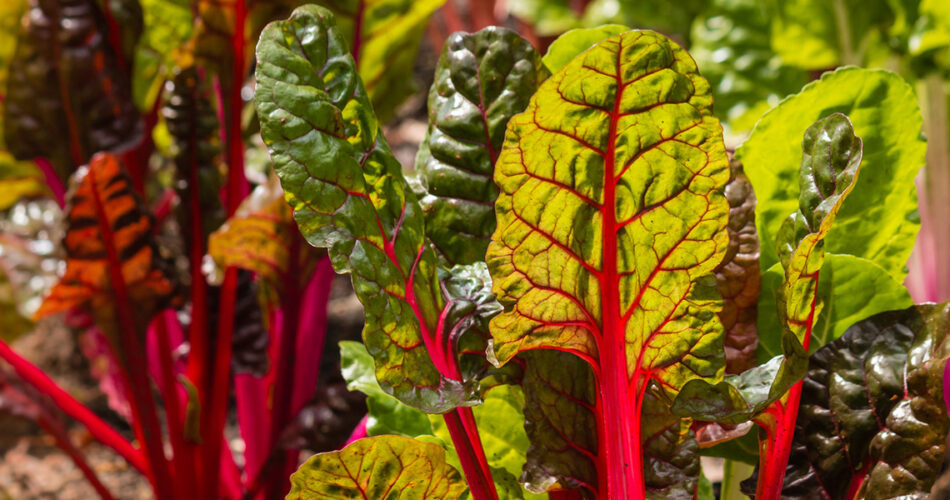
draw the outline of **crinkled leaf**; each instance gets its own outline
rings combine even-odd
[[[466,484],[458,472],[445,462],[445,451],[437,444],[423,443],[409,438],[397,436],[379,436],[358,440],[339,451],[317,454],[304,463],[291,477],[291,489],[287,500],[371,498],[375,499],[428,500],[449,500],[462,498],[467,492]]]
[[[596,490],[598,475],[596,462],[597,444],[595,408],[597,397],[594,376],[590,366],[578,357],[567,353],[550,350],[537,350],[524,353],[520,357],[527,363],[523,382],[525,401],[524,411],[525,427],[530,443],[527,453],[525,467],[521,479],[530,491],[540,493],[554,489],[573,488],[586,488],[592,492]]]
[[[398,105],[416,90],[411,73],[422,36],[431,14],[444,4],[446,0],[382,0],[370,2],[359,0],[319,0],[319,4],[331,10],[337,18],[340,32],[351,50],[360,75],[378,116],[384,121],[391,117]]]
[[[72,172],[98,151],[117,151],[127,148],[139,140],[142,132],[142,122],[131,99],[131,90],[128,76],[118,65],[109,40],[109,32],[105,17],[94,0],[62,0],[50,1],[30,0],[28,10],[23,17],[22,29],[8,77],[4,106],[4,133],[7,146],[17,159],[49,158],[64,184]]]
[[[593,28],[583,28],[573,29],[564,33],[551,43],[542,60],[545,67],[552,73],[560,70],[578,55],[598,43],[610,37],[631,30],[627,26],[615,24],[609,24]]]
[[[66,250],[66,269],[61,279],[46,298],[35,316],[39,317],[79,307],[88,313],[114,346],[120,334],[119,301],[135,305],[135,313],[131,319],[138,332],[144,333],[153,315],[170,303],[176,288],[170,276],[169,265],[159,254],[153,238],[154,220],[132,186],[130,178],[116,158],[108,154],[97,154],[88,165],[77,173],[76,182],[67,207],[67,231],[63,244]],[[120,332],[127,336],[135,332]]]
[[[914,303],[906,288],[880,267],[867,260],[852,256],[828,254],[819,274],[818,301],[821,311],[813,328],[809,349],[811,353],[842,335],[847,328],[859,321],[881,312],[909,307]],[[771,332],[780,332],[780,327],[776,313],[776,295],[784,277],[781,264],[777,264],[762,275],[762,293],[758,304],[759,312],[759,331],[764,333],[759,337],[758,361],[763,362],[781,353],[781,337]]]
[[[865,170],[830,234],[826,249],[827,253],[848,254],[867,259],[881,266],[900,283],[906,274],[905,267],[919,227],[914,182],[918,170],[924,163],[926,145],[921,136],[921,119],[913,89],[898,76],[885,71],[847,68],[822,75],[822,79],[806,86],[800,93],[785,100],[761,119],[749,139],[736,152],[757,193],[756,222],[762,247],[761,269],[769,269],[778,259],[775,238],[784,219],[799,207],[797,183],[800,161],[799,138],[814,121],[834,111],[849,115],[857,135],[863,139]]]
[[[736,132],[751,130],[763,112],[778,103],[779,99],[798,91],[809,79],[806,71],[787,64],[772,49],[770,42],[771,20],[767,6],[756,0],[714,0],[702,17],[693,24],[690,51],[702,72],[710,80],[716,100],[715,106],[717,115]]]
[[[419,200],[425,213],[427,233],[438,254],[450,264],[468,264],[483,261],[490,237],[495,228],[494,202],[498,192],[491,178],[495,162],[501,148],[507,123],[512,116],[524,110],[530,98],[547,74],[535,49],[515,32],[496,27],[488,27],[474,34],[456,33],[449,37],[442,51],[428,99],[429,127],[415,163],[425,193]]]
[[[436,273],[436,257],[425,240],[423,214],[386,143],[342,35],[329,12],[315,5],[298,8],[289,20],[273,23],[264,30],[258,49],[256,106],[262,125],[261,135],[268,147],[301,232],[313,246],[327,247],[336,271],[353,273],[354,287],[367,315],[363,341],[377,362],[377,377],[384,388],[401,400],[426,411],[441,412],[463,404],[472,405],[478,400],[473,386],[448,377],[453,360],[444,357],[444,339],[436,338],[443,301]]]
[[[942,384],[945,361],[950,353],[947,331],[950,327],[950,305],[916,305],[904,310],[882,313],[854,325],[841,337],[818,351],[812,357],[803,391],[793,450],[787,471],[783,499],[816,498],[846,499],[848,490],[864,499],[927,498],[944,460],[947,434],[950,423],[943,405]]]
[[[760,291],[759,244],[755,227],[754,211],[756,200],[753,189],[737,161],[731,163],[732,177],[725,189],[725,195],[730,207],[728,228],[729,242],[725,257],[715,270],[718,290],[723,298],[723,309],[718,313],[726,333],[724,344],[727,373],[736,374],[755,366],[755,355],[759,336],[756,328],[757,306]]]
[[[191,252],[196,244],[205,249],[208,235],[224,222],[225,214],[221,201],[220,191],[224,182],[224,169],[222,165],[218,117],[210,82],[196,66],[179,69],[166,86],[166,101],[161,112],[171,139],[170,151],[175,167],[175,187],[181,202],[178,207],[178,219],[187,252]],[[196,224],[200,224],[200,233],[195,234]]]
[[[711,114],[709,88],[684,50],[655,32],[633,31],[609,38],[589,49],[543,83],[525,112],[512,119],[494,177],[501,191],[496,207],[498,226],[487,256],[497,295],[506,310],[491,321],[495,357],[502,364],[527,349],[552,348],[575,353],[593,365],[600,374],[597,396],[604,411],[596,421],[600,453],[609,462],[597,472],[606,475],[611,465],[625,471],[624,488],[638,488],[641,428],[637,424],[645,391],[652,380],[662,386],[663,397],[671,399],[690,378],[705,378],[715,382],[722,374],[722,327],[716,315],[719,305],[714,279],[709,275],[724,256],[728,242],[727,224],[728,204],[721,193],[730,176],[719,123]],[[620,491],[599,494],[626,495]]]
[[[788,359],[795,361],[795,366],[782,368],[786,358],[782,356],[777,356],[765,363],[749,369],[737,375],[728,375],[722,382],[712,385],[699,380],[690,381],[682,389],[672,405],[672,412],[678,416],[695,418],[698,420],[733,425],[739,425],[752,419],[785,394],[791,386],[801,378],[807,368],[807,359],[803,350]]]
[[[818,276],[824,261],[825,238],[829,233],[839,211],[856,184],[862,160],[862,140],[856,136],[848,118],[838,112],[817,121],[805,131],[802,143],[803,154],[799,180],[800,195],[798,211],[791,214],[781,226],[776,237],[777,253],[785,272],[785,278],[777,296],[778,314],[783,329],[789,331],[807,347],[815,321],[820,310],[817,306]]]

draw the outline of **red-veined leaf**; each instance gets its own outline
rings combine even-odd
[[[491,321],[495,355],[502,364],[524,350],[551,348],[577,354],[593,365],[597,383],[597,495],[604,498],[645,498],[641,415],[650,383],[659,384],[663,398],[671,399],[690,378],[716,381],[722,374],[722,327],[716,315],[720,307],[712,272],[726,252],[728,204],[721,193],[730,176],[718,120],[712,116],[710,88],[684,50],[655,32],[634,31],[609,38],[586,51],[541,85],[525,113],[512,118],[494,177],[501,191],[496,208],[499,223],[487,256],[498,297],[507,310]]]

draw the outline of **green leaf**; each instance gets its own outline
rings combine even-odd
[[[397,434],[439,444],[445,448],[447,463],[460,469],[459,460],[443,419],[438,415],[427,415],[400,402],[380,389],[373,372],[373,360],[363,345],[356,342],[340,341],[342,370],[349,389],[359,391],[367,395],[368,414],[367,427],[368,435]],[[480,438],[497,487],[508,494],[510,498],[540,498],[525,491],[516,479],[524,466],[528,440],[522,425],[524,397],[519,386],[501,385],[490,388],[484,395],[484,403],[473,408]]]
[[[455,33],[447,40],[435,71],[435,79],[428,96],[429,126],[415,163],[425,192],[420,201],[426,216],[427,233],[438,254],[449,264],[469,264],[483,261],[490,237],[495,228],[494,202],[498,192],[491,177],[509,118],[525,109],[530,98],[547,74],[535,49],[515,32],[496,27],[488,27],[474,34]]]
[[[928,498],[932,485],[939,475],[944,458],[947,433],[950,425],[943,402],[943,370],[950,348],[946,333],[950,327],[950,305],[916,305],[904,310],[882,313],[855,324],[843,336],[813,354],[805,383],[795,435],[795,444],[788,467],[782,498],[845,498],[848,491],[857,492],[855,498],[874,499],[905,498]]]
[[[496,205],[498,224],[487,258],[496,294],[506,310],[492,320],[493,352],[500,364],[529,349],[550,348],[577,354],[600,373],[597,406],[605,408],[596,421],[600,475],[629,468],[621,490],[596,493],[619,498],[643,488],[642,453],[651,443],[641,443],[641,426],[637,424],[647,389],[653,382],[662,386],[662,398],[671,399],[688,380],[699,377],[715,382],[722,376],[722,327],[716,315],[720,302],[712,273],[726,252],[728,204],[721,193],[730,176],[718,120],[712,116],[709,86],[684,50],[655,32],[633,31],[606,39],[576,58],[541,85],[525,112],[512,118],[494,176],[501,192]],[[592,486],[608,484],[604,476]],[[663,452],[679,452],[677,445]]]
[[[724,343],[726,373],[740,373],[754,366],[758,334],[756,327],[757,303],[760,293],[759,244],[756,232],[754,213],[756,198],[752,187],[738,163],[733,160],[730,164],[731,178],[725,189],[725,196],[730,206],[728,227],[729,243],[723,260],[715,269],[717,288],[723,299],[723,306],[718,315],[726,332]]]
[[[367,396],[368,415],[367,424],[367,435],[372,436],[388,434],[397,434],[409,437],[415,437],[432,434],[432,427],[426,415],[420,411],[404,404],[381,389],[375,377],[373,359],[362,343],[351,341],[340,341],[342,374],[350,391],[359,391]]]
[[[467,492],[465,482],[457,471],[446,463],[444,450],[438,445],[421,442],[398,436],[377,436],[356,441],[339,451],[317,454],[304,463],[291,477],[291,489],[287,500],[371,498],[375,499],[428,500],[450,500],[462,498]]]
[[[318,0],[319,4],[331,10],[338,20],[338,29],[348,44],[357,63],[360,75],[380,119],[385,122],[393,115],[395,108],[416,91],[412,71],[422,36],[431,14],[444,4],[446,0],[383,0],[371,2],[360,0]]]
[[[478,402],[475,383],[463,383],[452,376],[452,362],[437,338],[443,301],[436,272],[436,258],[425,239],[423,214],[386,142],[343,38],[328,10],[311,5],[296,9],[289,20],[272,23],[263,31],[257,51],[257,108],[262,134],[301,232],[311,245],[327,248],[336,271],[353,273],[354,288],[367,313],[363,341],[377,362],[376,376],[383,388],[404,402],[428,412],[437,413]]]
[[[827,255],[819,275],[818,296],[821,312],[813,328],[810,349],[811,353],[842,335],[847,328],[859,321],[881,312],[909,307],[913,302],[906,288],[878,266],[867,260],[847,255]],[[776,313],[776,294],[784,277],[780,264],[776,264],[762,275],[762,294],[758,303],[760,336],[757,357],[761,362],[781,353],[781,338],[773,333],[781,330]]]
[[[190,38],[193,27],[193,14],[188,0],[141,0],[144,23],[144,30],[135,51],[132,72],[132,92],[135,104],[142,111],[150,111],[160,92],[164,80],[171,76],[171,68],[175,66],[177,52]]]
[[[750,131],[764,111],[778,103],[779,99],[797,91],[810,80],[806,71],[786,64],[772,49],[770,43],[770,32],[771,20],[768,9],[760,0],[714,0],[702,17],[693,24],[690,50],[704,76],[710,80],[716,100],[715,107],[717,115],[735,132]]]
[[[136,143],[141,136],[143,125],[132,101],[129,78],[119,64],[110,44],[107,22],[95,0],[81,0],[68,5],[62,5],[58,2],[31,2],[28,12],[24,14],[15,54],[10,62],[3,111],[5,141],[10,152],[19,160],[29,160],[39,156],[49,158],[64,185],[72,172],[97,152],[122,150]]]
[[[914,181],[917,171],[924,164],[926,145],[921,136],[921,119],[913,89],[898,76],[887,71],[847,68],[822,75],[822,79],[808,85],[798,94],[788,98],[761,119],[750,137],[736,153],[756,191],[759,201],[756,208],[756,222],[762,247],[761,269],[769,269],[779,259],[774,242],[782,221],[799,206],[797,183],[801,153],[797,145],[806,128],[819,118],[833,112],[840,112],[850,116],[856,132],[864,141],[864,173],[828,237],[827,253],[848,254],[867,259],[880,266],[901,282],[906,274],[905,266],[919,227]]]
[[[592,28],[583,28],[573,29],[564,33],[551,43],[542,60],[545,67],[552,73],[559,71],[578,55],[598,43],[610,37],[631,30],[627,26],[615,24],[610,24]]]

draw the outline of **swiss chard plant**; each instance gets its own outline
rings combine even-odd
[[[339,451],[315,455],[292,476],[291,498],[522,498],[547,493],[553,498],[709,498],[698,457],[706,453],[759,464],[747,490],[757,498],[926,498],[944,458],[948,425],[942,376],[948,355],[947,305],[912,305],[900,282],[917,227],[913,178],[923,161],[920,115],[908,85],[892,73],[851,68],[827,74],[768,112],[735,155],[724,146],[721,124],[713,113],[713,91],[686,50],[661,34],[612,26],[566,33],[543,57],[514,32],[499,28],[452,35],[443,49],[429,96],[429,127],[410,179],[390,151],[359,71],[332,12],[308,5],[264,29],[257,51],[257,109],[263,137],[299,229],[311,245],[326,249],[336,271],[349,273],[366,314],[363,344],[343,346],[350,386],[369,394],[368,436]],[[505,444],[523,466],[519,486],[511,487]],[[501,399],[515,411],[499,411]]]

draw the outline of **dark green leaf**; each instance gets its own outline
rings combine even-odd
[[[365,344],[377,362],[376,375],[382,387],[403,401],[429,412],[443,412],[457,406],[477,403],[476,387],[447,377],[449,361],[435,340],[443,299],[436,273],[436,259],[425,239],[423,214],[385,140],[342,34],[336,28],[332,13],[313,5],[298,8],[289,20],[273,23],[264,30],[258,50],[256,107],[262,124],[261,135],[268,147],[300,231],[313,246],[326,247],[336,271],[353,273],[354,288],[366,311]]]
[[[426,137],[420,147],[416,168],[426,192],[420,201],[425,212],[427,233],[439,255],[450,264],[468,264],[483,261],[490,237],[495,228],[494,202],[497,194],[492,178],[495,161],[501,149],[508,120],[527,106],[528,101],[547,74],[535,49],[516,33],[503,28],[489,27],[474,34],[456,33],[449,37],[443,49],[428,98],[429,126]]]
[[[142,122],[131,100],[131,90],[128,76],[120,67],[109,43],[109,31],[105,17],[94,0],[79,0],[71,2],[30,0],[28,11],[24,14],[21,33],[10,69],[6,90],[4,114],[6,144],[18,159],[49,158],[64,184],[72,172],[98,151],[118,151],[129,147],[138,141],[142,133]]]
[[[787,470],[783,499],[816,498],[846,499],[848,490],[864,499],[927,498],[944,460],[947,432],[950,425],[943,403],[943,368],[950,351],[947,333],[950,328],[950,304],[914,306],[904,310],[882,313],[854,325],[839,339],[832,342],[813,355],[805,382],[795,436],[795,445]]]

